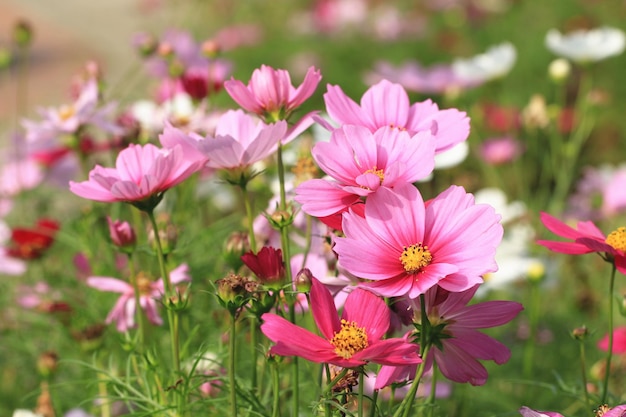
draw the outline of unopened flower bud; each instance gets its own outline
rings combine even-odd
[[[267,217],[270,223],[275,229],[280,230],[292,224],[294,220],[294,217],[292,213],[286,210],[278,210],[273,213]]]
[[[226,241],[224,252],[224,259],[229,267],[236,271],[244,264],[240,257],[250,250],[250,246],[247,233],[236,231],[231,234]]]
[[[183,63],[179,60],[177,59],[172,59],[170,63],[169,62],[168,71],[169,75],[173,78],[178,78],[182,76],[185,72],[185,67]]]
[[[243,262],[257,277],[262,284],[267,287],[273,289],[279,289],[283,287],[285,274],[285,268],[281,249],[276,249],[272,247],[263,247],[256,255],[251,251],[240,257]]]
[[[222,306],[228,310],[233,316],[248,302],[251,297],[250,286],[251,279],[231,273],[222,279],[216,281],[217,287],[217,294],[218,300]]]
[[[171,44],[167,42],[160,42],[162,43],[158,44],[157,51],[158,55],[164,58],[170,57],[174,52],[173,48]]]
[[[109,231],[111,239],[114,245],[115,245],[123,250],[132,252],[136,244],[136,235],[131,225],[127,222],[123,222],[119,220],[112,221],[110,217],[107,216],[107,220],[109,227]]]
[[[18,47],[23,48],[27,47],[31,44],[33,37],[33,32],[31,24],[27,21],[23,20],[19,20],[14,26],[13,35],[13,39],[15,43]]]
[[[558,58],[551,62],[548,69],[548,73],[553,82],[559,83],[562,82],[568,78],[571,72],[571,65],[569,61],[563,58]]]
[[[37,364],[37,368],[39,372],[42,377],[47,378],[51,376],[57,370],[58,362],[58,356],[55,352],[49,351],[43,353],[39,356]]]
[[[310,291],[312,285],[312,281],[314,277],[311,271],[307,268],[303,268],[302,270],[298,272],[294,280],[296,288],[298,292],[307,293]]]
[[[541,261],[532,262],[527,271],[527,276],[530,281],[537,282],[542,281],[545,276],[545,266]]]
[[[136,35],[133,43],[134,43],[137,48],[139,53],[144,57],[150,57],[156,52],[158,48],[158,44],[156,40],[152,35],[145,33],[141,33]]]
[[[97,324],[89,326],[79,331],[73,331],[72,334],[73,339],[77,341],[79,345],[84,352],[93,352],[99,349],[102,345],[104,339],[103,336],[106,329],[106,325],[102,323],[97,323]]]
[[[201,48],[202,52],[205,56],[209,58],[213,58],[217,56],[220,51],[220,47],[219,43],[215,40],[210,39],[202,43]]]
[[[585,340],[589,333],[588,329],[583,324],[583,326],[576,328],[572,330],[571,335],[574,339],[579,340]]]
[[[13,57],[10,50],[7,48],[0,46],[0,70],[2,70],[8,68],[11,64],[13,60]]]

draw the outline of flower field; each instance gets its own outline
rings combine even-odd
[[[287,416],[434,416],[626,416],[626,137],[626,87],[619,81],[626,63],[625,3],[582,0],[546,4],[509,0],[431,0],[419,1],[330,0],[255,2],[137,1],[138,10],[155,10],[166,19],[117,47],[134,50],[134,62],[105,63],[92,58],[66,76],[67,94],[54,104],[29,101],[29,84],[37,62],[38,28],[25,16],[10,28],[10,39],[0,46],[0,85],[11,85],[14,118],[0,116],[3,147],[0,168],[0,415],[19,417],[210,416],[280,417]],[[110,66],[127,75],[117,81],[107,78]]]

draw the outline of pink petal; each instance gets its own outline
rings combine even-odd
[[[134,291],[131,285],[121,280],[115,278],[94,276],[92,277],[88,277],[86,281],[87,285],[100,290],[105,291],[121,293],[133,293]]]
[[[390,322],[390,310],[382,299],[375,295],[371,292],[363,289],[358,288],[349,294],[345,303],[342,318],[350,322],[355,322],[360,327],[364,327],[367,333],[369,342],[371,344],[381,339],[388,330]]]
[[[311,301],[311,308],[314,319],[321,333],[326,339],[331,340],[336,332],[341,329],[341,325],[335,305],[334,300],[329,290],[317,279],[313,279],[310,295]]]
[[[327,93],[323,94],[327,112],[332,119],[336,121],[341,125],[346,124],[366,126],[372,131],[376,129],[376,127],[370,119],[354,101],[345,95],[345,94],[339,86],[331,86],[330,83],[327,87]]]

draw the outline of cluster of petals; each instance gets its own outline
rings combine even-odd
[[[336,122],[341,125],[347,124],[364,126],[373,132],[384,126],[405,130],[411,135],[424,131],[429,131],[436,139],[436,152],[440,153],[467,139],[470,130],[469,119],[465,113],[455,109],[440,110],[437,104],[429,100],[418,103],[411,104],[407,92],[401,85],[393,83],[387,80],[383,80],[368,89],[363,95],[359,105],[345,94],[339,86],[328,85],[324,98],[328,114]],[[317,121],[330,130],[335,129],[327,122],[321,119]]]
[[[313,157],[319,166],[332,180],[314,179],[306,181],[296,188],[296,201],[302,204],[303,211],[310,215],[318,217],[328,216],[342,211],[362,198],[374,193],[381,187],[392,188],[399,184],[413,183],[428,176],[434,169],[435,139],[428,130],[411,135],[407,132],[385,126],[372,133],[365,126],[345,125],[333,131],[330,142],[318,142],[312,150]]]
[[[132,144],[117,155],[115,168],[108,168],[98,165],[89,172],[89,180],[81,182],[70,181],[70,190],[75,194],[84,198],[102,202],[119,202],[140,203],[147,200],[159,197],[167,190],[183,181],[200,169],[201,163],[196,159],[189,159],[185,158],[182,146],[176,146],[170,149],[162,149],[152,144],[138,145]],[[167,129],[163,135],[169,135]]]
[[[170,126],[165,128],[173,134],[160,136],[161,144],[166,148],[173,149],[181,145],[187,160],[204,161],[208,167],[222,169],[231,169],[247,167],[268,157],[276,151],[279,143],[285,139],[287,132],[287,122],[281,121],[271,124],[266,124],[240,110],[229,110],[220,117],[217,124],[214,136],[203,137],[193,133],[187,134]]]
[[[247,86],[241,81],[232,78],[224,83],[224,87],[233,100],[244,109],[263,117],[271,116],[275,119],[285,119],[306,100],[313,94],[321,79],[320,71],[313,67],[309,68],[301,85],[296,88],[292,85],[288,71],[281,69],[276,69],[263,65],[254,71]]]
[[[124,130],[112,121],[112,113],[115,109],[115,103],[110,103],[102,107],[98,107],[99,90],[96,79],[90,79],[84,85],[78,97],[74,103],[56,108],[40,109],[42,120],[37,122],[25,119],[22,123],[26,130],[26,141],[33,143],[44,143],[58,139],[60,135],[76,133],[82,127],[86,125],[94,125],[103,131],[112,134],[121,134]]]
[[[88,286],[103,291],[119,293],[121,294],[114,307],[107,316],[106,321],[107,325],[115,321],[118,332],[124,332],[135,327],[135,320],[136,304],[135,291],[133,287],[130,283],[116,278],[108,277],[93,276],[88,278],[86,282]],[[145,280],[148,282],[141,282],[138,278],[140,308],[145,311],[146,316],[150,322],[156,325],[161,325],[163,322],[158,312],[158,301],[165,292],[163,279],[161,278],[155,281],[147,281],[147,278],[141,277],[140,280]],[[182,264],[170,272],[170,282],[174,285],[190,281],[189,270],[187,264]]]
[[[624,50],[626,46],[626,34],[620,29],[608,27],[601,27],[596,29],[586,30],[577,30],[567,34],[563,34],[554,28],[547,33],[545,40],[546,47],[552,52],[557,55],[571,60],[578,63],[595,62],[614,56],[621,54]]]
[[[475,204],[474,197],[459,186],[453,186],[425,204],[418,190],[410,183],[392,189],[382,188],[376,193],[369,196],[365,204],[365,218],[351,210],[343,215],[343,229],[345,237],[335,239],[334,251],[338,254],[338,263],[353,275],[372,281],[362,284],[385,296],[407,296],[414,299],[436,285],[450,291],[463,291],[483,282],[482,275],[498,270],[494,259],[497,247],[503,237],[503,229],[499,217],[490,205]]]
[[[541,216],[541,220],[545,227],[553,233],[561,237],[572,240],[571,241],[565,241],[538,240],[537,243],[555,252],[570,254],[585,254],[595,252],[604,255],[608,260],[612,261],[619,272],[626,275],[626,255],[624,249],[619,249],[614,247],[607,243],[607,236],[590,221],[581,221],[577,223],[577,228],[575,229],[567,225],[556,218],[542,211]]]
[[[509,301],[490,301],[467,305],[475,294],[479,286],[477,285],[463,292],[449,292],[437,286],[432,288],[425,293],[425,309],[432,326],[443,325],[443,335],[432,346],[426,358],[426,366],[428,370],[434,361],[443,375],[451,381],[476,385],[483,385],[487,380],[488,374],[486,369],[478,360],[491,360],[498,364],[502,364],[508,361],[511,354],[509,349],[502,343],[477,330],[503,325],[514,319],[523,309],[520,303]],[[376,387],[381,388],[395,382],[413,378],[417,367],[408,365],[399,367],[383,367],[378,374]],[[411,300],[409,307],[401,313],[411,321],[420,316],[421,307],[419,299]]]
[[[275,343],[270,350],[271,354],[283,356],[298,356],[316,363],[327,363],[346,368],[354,368],[370,362],[385,365],[415,364],[421,361],[416,351],[416,346],[404,338],[383,339],[389,327],[391,312],[383,300],[365,289],[357,288],[348,295],[342,314],[340,319],[330,291],[318,279],[313,279],[310,295],[312,314],[321,335],[315,334],[273,313],[267,313],[262,316],[263,323],[260,330]]]

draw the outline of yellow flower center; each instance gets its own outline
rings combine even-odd
[[[152,282],[143,272],[139,272],[136,277],[137,287],[138,290],[141,295],[148,295],[151,293],[152,289]]]
[[[408,130],[404,127],[395,125],[396,124],[391,123],[390,125],[389,123],[389,127],[393,129],[398,129],[400,131],[406,131]]]
[[[432,260],[432,256],[427,246],[423,246],[422,243],[404,247],[403,251],[399,259],[401,261],[404,268],[407,273],[412,274],[419,272],[423,268],[429,265]]]
[[[619,227],[608,235],[605,241],[606,243],[615,249],[626,253],[626,227]]]
[[[354,322],[349,322],[343,318],[341,321],[341,330],[335,333],[330,342],[335,348],[335,353],[339,356],[345,359],[349,359],[356,353],[364,349],[368,346],[368,340],[365,328],[356,326],[358,325]]]
[[[75,110],[73,106],[63,106],[59,108],[58,113],[59,118],[63,121],[65,121],[71,118],[75,114]]]
[[[375,165],[373,168],[368,170],[363,173],[366,174],[374,174],[378,176],[380,180],[381,185],[382,184],[384,180],[384,170],[382,169],[377,169],[377,167]]]

